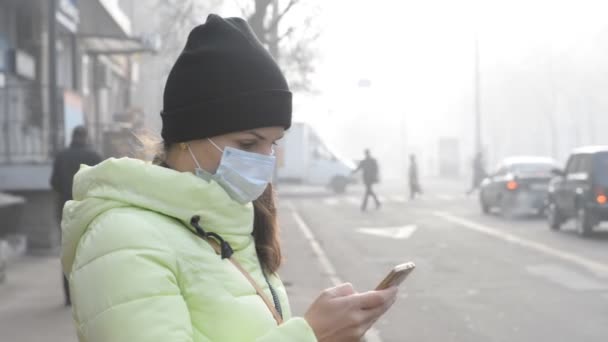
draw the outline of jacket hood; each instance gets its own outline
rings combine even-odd
[[[74,200],[67,202],[63,210],[62,229],[62,261],[64,272],[70,273],[79,242],[92,221],[97,217],[110,209],[124,207],[133,207],[153,211],[175,219],[183,224],[184,229],[193,229],[190,225],[191,218],[196,215],[200,216],[200,225],[207,231],[215,232],[231,244],[235,251],[243,248],[252,241],[253,221],[253,207],[251,203],[244,205],[234,201],[215,180],[206,181],[188,172],[180,172],[131,158],[114,159],[110,158],[93,167],[83,166],[74,178],[73,193]]]

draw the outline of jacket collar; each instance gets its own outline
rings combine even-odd
[[[193,216],[200,216],[199,224],[205,231],[219,234],[237,251],[245,247],[252,242],[253,220],[253,207],[251,203],[243,205],[233,200],[217,182],[204,180],[188,172],[180,172],[164,167],[129,158],[115,159],[111,158],[93,167],[83,167],[75,176],[73,193],[75,201],[85,201],[90,198],[112,200],[161,213],[178,220],[188,229],[193,230],[191,220]]]

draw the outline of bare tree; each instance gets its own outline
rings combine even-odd
[[[314,71],[314,62],[317,53],[314,44],[320,34],[319,28],[314,26],[313,19],[314,14],[309,7],[309,13],[300,14],[300,25],[283,25],[287,17],[304,4],[299,0],[289,0],[283,7],[280,0],[246,0],[255,2],[250,6],[253,10],[247,17],[248,22],[260,40],[268,49],[273,56],[280,64],[290,80],[292,88],[299,90],[311,90],[310,76]],[[248,8],[241,6],[243,13],[247,14]]]
[[[261,42],[269,51],[282,68],[290,81],[291,87],[296,90],[311,90],[310,76],[314,71],[314,61],[317,55],[314,43],[320,35],[320,30],[314,24],[314,12],[309,4],[306,8],[302,0],[284,0],[288,2],[277,0],[232,0],[241,10],[241,14],[246,19]],[[183,47],[187,33],[192,27],[201,23],[201,19],[208,13],[218,8],[225,0],[156,0],[156,7],[165,19],[161,28],[163,49],[169,60],[173,60]],[[285,23],[298,21],[298,26]]]
[[[165,69],[170,69],[173,63],[183,48],[187,39],[187,35],[193,27],[200,24],[206,14],[218,8],[223,0],[155,0],[153,7],[155,11],[158,11],[163,19],[160,25],[159,30],[162,46],[161,55],[166,62]]]

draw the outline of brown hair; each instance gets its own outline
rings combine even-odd
[[[270,274],[275,273],[281,265],[283,260],[281,251],[280,240],[280,230],[278,222],[274,187],[270,184],[261,196],[253,202],[254,210],[253,236],[255,243],[257,255],[264,271]],[[163,141],[162,147],[154,157],[153,163],[158,164],[162,164],[166,159],[166,155],[172,145]]]
[[[265,271],[269,273],[275,273],[279,268],[283,262],[280,244],[280,230],[278,222],[274,188],[270,183],[263,194],[253,202],[254,210],[254,216],[253,235],[255,242],[257,255]]]

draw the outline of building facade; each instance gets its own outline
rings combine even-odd
[[[87,126],[90,133],[92,146],[106,158],[115,154],[106,140],[116,132],[132,125],[134,120],[133,115],[124,115],[133,112],[130,95],[136,84],[133,73],[137,68],[135,55],[151,50],[131,33],[131,20],[120,7],[118,0],[0,0],[0,191],[25,198],[25,206],[20,228],[0,227],[0,239],[9,230],[15,230],[27,236],[29,249],[52,249],[59,244],[59,232],[54,207],[54,195],[50,189],[49,182],[54,155],[69,144],[72,129],[79,124]]]

